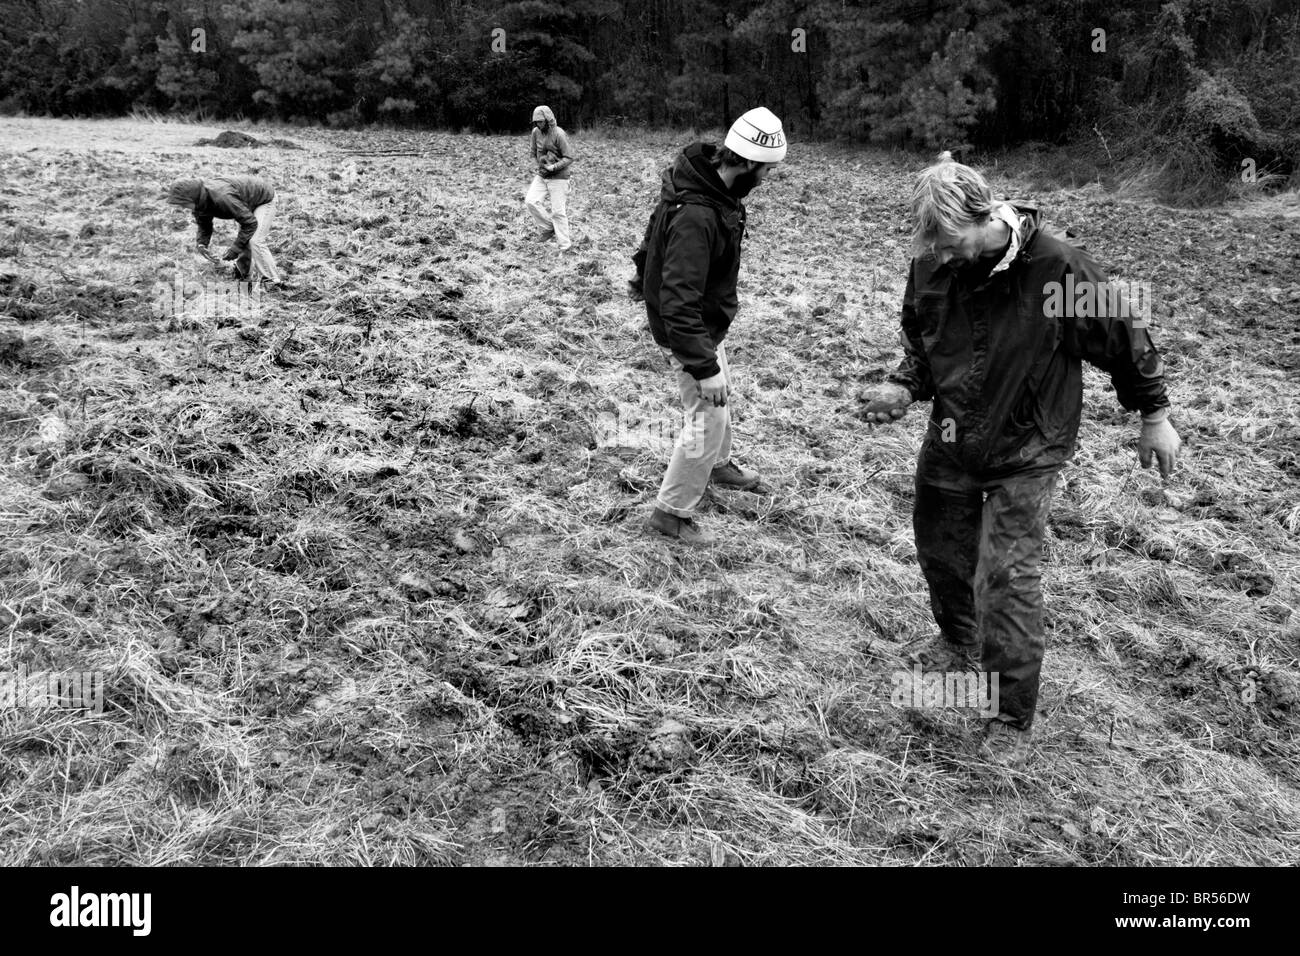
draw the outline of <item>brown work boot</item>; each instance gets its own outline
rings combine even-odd
[[[710,477],[710,481],[724,487],[740,490],[750,490],[759,484],[761,477],[757,472],[743,468],[730,461],[713,467]]]
[[[699,529],[691,518],[681,518],[657,507],[646,525],[649,529],[679,540],[683,543],[693,546],[700,546],[713,543],[712,537]]]
[[[990,763],[1008,769],[1019,769],[1026,763],[1030,755],[1031,731],[1019,729],[994,717],[986,725],[980,748],[982,753]]]
[[[959,644],[949,640],[944,635],[940,634],[923,647],[911,654],[910,659],[921,666],[924,671],[951,672],[980,669],[980,653],[977,645]]]

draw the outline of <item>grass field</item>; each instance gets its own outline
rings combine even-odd
[[[919,158],[795,143],[781,172],[752,195],[739,317],[729,338],[738,457],[766,477],[759,494],[711,492],[703,519],[720,543],[698,554],[642,532],[665,459],[651,427],[676,420],[675,388],[623,288],[663,167],[687,140],[666,134],[575,136],[573,255],[534,241],[521,202],[530,176],[526,138],[279,130],[303,149],[194,147],[220,129],[170,123],[4,119],[0,210],[0,669],[104,671],[104,713],[0,710],[0,864],[1293,864],[1300,854],[1300,215],[1293,197],[1195,212],[1118,199],[1095,186],[1053,191],[988,167],[997,190],[1040,203],[1050,221],[1074,228],[1107,269],[1154,287],[1153,335],[1165,354],[1184,462],[1170,485],[1135,467],[1136,417],[1121,411],[1105,377],[1089,369],[1080,450],[1057,492],[1047,545],[1048,647],[1033,763],[1016,773],[980,761],[973,713],[893,707],[890,675],[935,632],[910,533],[911,478],[926,412],[874,427],[853,418],[853,394],[894,367],[907,246],[906,195]],[[157,198],[169,179],[254,170],[281,188],[272,247],[299,291],[212,309],[200,294],[217,274],[189,251],[194,226]],[[641,446],[612,447],[599,426],[645,421]],[[219,220],[214,250],[234,234]]]

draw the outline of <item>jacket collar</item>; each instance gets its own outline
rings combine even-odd
[[[1010,217],[1019,221],[1018,235],[1019,243],[1013,237],[1013,246],[1017,246],[1016,252],[1010,255],[1007,266],[1020,261],[1028,262],[1032,257],[1029,250],[1041,229],[1041,215],[1037,206],[1028,203],[1008,202],[998,208],[1005,209]],[[999,270],[995,268],[995,273]]]
[[[1001,202],[995,208],[991,216],[1005,222],[1011,230],[1011,238],[1006,252],[980,284],[982,288],[996,275],[1022,262],[1029,262],[1032,258],[1029,247],[1040,230],[1040,214],[1036,206],[1021,203]]]
[[[992,218],[1004,223],[1009,227],[1010,237],[1007,249],[1001,259],[995,264],[990,273],[992,275],[1004,270],[1016,259],[1023,244],[1023,229],[1024,220],[1009,203],[1000,203],[993,211]]]

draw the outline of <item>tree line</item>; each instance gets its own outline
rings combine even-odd
[[[522,131],[536,103],[549,103],[566,126],[610,125],[725,127],[743,110],[760,103],[778,113],[793,138],[841,139],[927,149],[1062,143],[1094,133],[1110,149],[1184,149],[1225,170],[1248,158],[1258,168],[1291,171],[1300,152],[1300,7],[1295,0],[714,0],[90,0],[10,0],[0,31],[0,110],[65,116],[120,114],[137,107],[214,118],[305,120],[339,126],[379,123],[483,131]]]

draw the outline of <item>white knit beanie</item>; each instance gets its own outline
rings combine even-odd
[[[743,158],[762,163],[782,162],[786,154],[786,141],[781,122],[771,111],[764,107],[757,107],[746,112],[733,124],[724,141],[724,146]]]

